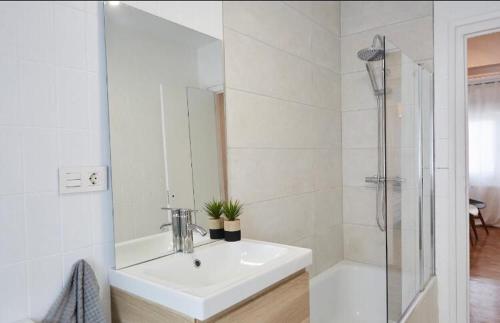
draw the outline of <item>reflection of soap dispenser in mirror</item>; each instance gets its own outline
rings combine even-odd
[[[209,230],[211,239],[224,239],[223,218],[222,220],[223,208],[224,202],[219,200],[215,200],[205,203],[205,210],[209,217]]]

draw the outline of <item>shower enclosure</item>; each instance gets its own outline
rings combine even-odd
[[[355,187],[344,186],[344,259],[311,280],[311,323],[344,323],[365,322],[376,323],[399,322],[429,282],[434,274],[434,186],[433,81],[432,71],[420,64],[416,63],[399,48],[383,36],[375,35],[370,46],[357,51],[357,58],[366,66],[366,72],[356,72],[355,93],[373,106],[355,115],[362,118],[373,117],[362,124],[368,124],[369,130],[354,129],[356,139],[366,144],[352,148],[344,156],[344,168],[348,168],[348,184],[357,183]],[[350,216],[359,217],[359,210],[354,210],[353,200],[368,205],[362,208],[363,218],[353,225]],[[368,144],[363,136],[367,134],[377,137]],[[351,130],[346,135],[353,135]]]
[[[377,195],[377,223],[385,233],[386,253],[386,276],[387,322],[399,321],[416,297],[424,288],[434,274],[434,248],[433,151],[433,80],[432,73],[411,59],[395,45],[384,37],[376,36],[371,48],[359,51],[359,57],[364,59],[378,104],[378,173],[374,176],[366,179],[366,183],[376,185]],[[384,54],[368,55],[378,51]]]
[[[399,322],[434,274],[434,243],[433,122],[433,72],[416,63],[395,45],[382,36],[376,34],[371,45],[358,51],[357,56],[365,64],[367,73],[362,80],[368,84],[376,105],[377,141],[376,154],[361,161],[374,172],[365,177],[364,170],[356,170],[359,181],[365,183],[364,190],[373,192],[375,209],[374,218],[363,226],[364,234],[355,236],[349,243],[353,244],[367,256],[352,260],[348,258],[316,278],[314,284],[319,292],[317,298],[330,297],[330,303],[313,313],[313,322]],[[344,217],[349,216],[349,210],[344,209]],[[321,304],[321,300],[313,300],[313,307],[315,302]],[[330,290],[342,290],[341,294]]]

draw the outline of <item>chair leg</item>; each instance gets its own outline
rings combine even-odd
[[[474,218],[471,214],[470,217],[470,225],[473,230],[476,240],[477,242],[478,238],[478,234],[477,232],[475,223]]]
[[[487,234],[488,236],[489,234],[489,232],[487,227],[483,218],[480,210],[479,209],[478,216]]]

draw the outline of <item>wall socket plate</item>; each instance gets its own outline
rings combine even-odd
[[[83,192],[106,191],[107,189],[108,175],[106,166],[78,166],[76,167],[63,167],[59,168],[59,190],[60,194],[76,193]]]

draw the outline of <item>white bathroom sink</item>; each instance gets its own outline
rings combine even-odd
[[[115,246],[116,264],[115,262],[116,268],[123,268],[163,256],[173,253],[173,245],[172,232],[169,231],[161,233],[118,243]],[[193,232],[193,241],[196,246],[212,242],[211,241],[208,235],[202,236],[196,232]]]
[[[306,267],[312,263],[312,252],[308,249],[252,240],[244,240],[237,242],[227,242],[221,241],[196,248],[193,254],[177,254],[161,258],[120,270],[110,270],[110,281],[111,285],[135,295],[167,307],[190,317],[202,320],[206,319],[249,297],[269,286]]]

